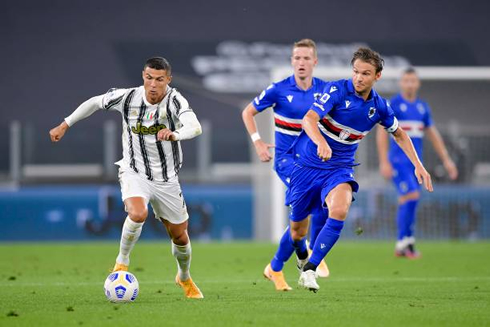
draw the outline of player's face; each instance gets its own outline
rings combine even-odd
[[[361,95],[369,93],[377,80],[381,77],[381,72],[376,73],[376,67],[370,63],[357,59],[353,65],[353,79],[352,77],[354,87],[357,93]]]
[[[148,67],[146,67],[142,73],[144,84],[145,93],[147,101],[152,104],[156,104],[160,102],[164,97],[166,93],[167,86],[171,80],[171,76],[167,75],[167,70],[158,70]]]
[[[416,95],[420,87],[420,81],[416,73],[405,73],[401,78],[399,83],[400,87],[402,93],[412,96]]]
[[[318,61],[317,57],[315,55],[314,49],[307,47],[295,47],[292,54],[291,61],[294,71],[294,75],[298,78],[305,79],[313,76],[313,70],[316,65]]]

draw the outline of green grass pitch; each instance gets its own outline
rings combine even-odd
[[[293,288],[292,292],[276,292],[271,284],[262,277],[263,268],[274,253],[275,245],[255,243],[193,243],[192,276],[205,295],[205,300],[190,300],[183,297],[182,291],[173,284],[177,264],[171,255],[169,241],[159,243],[147,243],[140,241],[133,251],[130,269],[140,281],[140,295],[133,304],[114,304],[107,302],[103,293],[103,282],[113,264],[118,248],[117,242],[105,243],[44,243],[0,244],[0,326],[257,326],[490,326],[490,243],[420,242],[423,259],[413,261],[393,257],[393,244],[385,242],[352,242],[341,240],[327,258],[332,276],[319,281],[321,288],[317,294],[296,288],[298,275],[292,260],[285,268],[286,278]]]

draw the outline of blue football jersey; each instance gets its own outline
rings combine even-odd
[[[295,156],[295,160],[299,165],[326,169],[339,166],[350,167],[355,166],[355,153],[359,143],[378,122],[390,133],[394,132],[398,127],[398,122],[387,101],[377,94],[373,88],[367,101],[357,95],[351,80],[340,80],[331,82],[326,85],[320,98],[311,107],[320,117],[318,127],[332,150],[332,158],[324,162],[317,156],[317,146],[303,131],[292,149]]]
[[[399,126],[409,135],[420,159],[422,159],[423,145],[423,137],[426,128],[432,126],[431,110],[427,104],[419,99],[417,99],[413,102],[407,101],[399,94],[392,98],[391,103],[390,103],[395,115],[399,122]],[[389,159],[392,162],[410,162],[409,159],[395,141],[391,138],[390,142]]]
[[[256,109],[260,112],[268,108],[272,107],[274,111],[275,129],[275,163],[285,155],[302,130],[301,120],[315,101],[322,93],[327,82],[317,78],[313,78],[312,85],[308,90],[303,90],[297,86],[294,75],[283,80],[272,84],[268,87],[258,96],[254,99],[253,104]]]

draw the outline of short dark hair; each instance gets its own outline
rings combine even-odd
[[[402,75],[411,74],[417,74],[417,72],[415,68],[413,67],[409,67],[404,70]]]
[[[375,51],[368,48],[360,47],[354,54],[352,59],[351,61],[351,65],[353,65],[356,60],[359,59],[367,63],[372,64],[375,68],[376,73],[382,72],[384,64],[384,60],[380,55],[379,53]]]
[[[144,66],[143,70],[147,68],[147,67],[158,70],[165,70],[167,73],[167,75],[171,75],[171,66],[167,59],[166,59],[162,57],[152,57],[147,60]]]

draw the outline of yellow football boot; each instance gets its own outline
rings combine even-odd
[[[175,279],[176,284],[184,290],[184,293],[187,298],[197,299],[201,299],[205,297],[203,295],[202,293],[195,283],[193,282],[191,278],[188,279],[184,281],[181,281],[178,275],[177,275]]]
[[[265,268],[263,273],[264,277],[273,282],[277,291],[291,291],[292,289],[287,283],[284,277],[284,275],[282,271],[277,272],[273,271],[270,265],[269,263]]]
[[[128,266],[123,264],[116,263],[112,271],[112,272],[121,271],[128,271]]]

